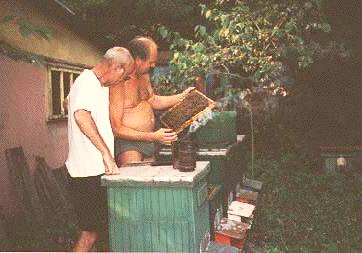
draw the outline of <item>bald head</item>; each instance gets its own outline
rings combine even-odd
[[[145,74],[149,74],[150,70],[156,66],[158,52],[157,51],[157,45],[153,39],[149,37],[136,37],[130,41],[129,44],[129,49],[135,61],[135,70],[136,76],[140,77],[141,76]]]
[[[144,61],[150,58],[151,52],[153,51],[157,51],[157,45],[153,39],[149,37],[138,36],[133,39],[129,42],[129,49],[134,59],[138,58]]]

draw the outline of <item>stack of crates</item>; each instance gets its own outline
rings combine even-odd
[[[215,243],[222,244],[238,248],[241,252],[243,249],[247,238],[248,232],[252,227],[253,222],[254,218],[254,210],[258,203],[258,196],[261,190],[262,186],[262,182],[255,180],[248,179],[244,177],[240,187],[237,189],[236,196],[236,201],[231,202],[228,209],[228,214],[227,218],[222,218],[217,226],[215,233]]]

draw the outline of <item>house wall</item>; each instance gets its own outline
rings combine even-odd
[[[91,65],[95,65],[101,56],[103,54],[96,47],[84,39],[81,38],[67,27],[45,16],[31,5],[31,1],[21,0],[13,0],[9,1],[0,1],[0,18],[1,18],[7,15],[15,15],[19,17],[25,18],[34,25],[49,28],[52,32],[52,37],[49,41],[37,35],[32,35],[25,38],[19,33],[18,25],[13,22],[2,24],[0,24],[0,41],[4,41],[8,44],[26,51],[42,55],[75,63],[81,63]]]
[[[9,211],[16,208],[16,200],[9,179],[9,173],[5,158],[5,149],[19,146],[23,147],[31,172],[35,170],[34,157],[38,155],[43,156],[51,167],[58,167],[65,163],[68,148],[67,139],[67,124],[65,120],[50,122],[46,121],[47,114],[46,109],[47,66],[29,63],[19,60],[15,60],[0,53],[0,181],[0,205]],[[29,17],[29,21],[46,26],[53,30],[53,37],[48,41],[35,36],[24,38],[20,35],[14,24],[0,24],[0,40],[16,48],[41,55],[74,63],[80,63],[94,66],[101,56],[101,52],[87,41],[81,39],[75,34],[58,23],[47,18],[34,9],[25,1],[15,1],[0,1],[0,18],[15,11]]]

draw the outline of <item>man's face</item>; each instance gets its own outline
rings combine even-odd
[[[150,70],[156,66],[157,58],[157,48],[152,47],[150,50],[150,54],[149,58],[145,60],[137,59],[136,60],[136,74],[139,76],[143,75],[150,72]]]
[[[134,71],[135,65],[134,63],[123,66],[113,63],[111,67],[110,68],[108,83],[109,83],[107,86],[115,85],[128,80],[130,79],[130,74]]]

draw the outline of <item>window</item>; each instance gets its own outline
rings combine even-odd
[[[61,66],[49,65],[48,68],[48,120],[54,120],[67,118],[67,111],[64,105],[64,101],[69,93],[71,86],[77,77],[78,77],[82,70],[82,68],[74,67],[67,67]]]

